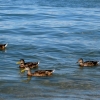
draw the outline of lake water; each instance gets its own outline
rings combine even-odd
[[[79,58],[83,58],[85,60],[96,60],[100,61],[100,0],[43,0],[0,0],[0,43],[9,43],[5,51],[0,51],[0,100],[100,100],[100,66],[96,67],[88,67],[80,68],[76,63]],[[27,78],[26,72],[21,74],[19,68],[16,62],[21,58],[25,59],[26,62],[31,61],[35,62],[36,61],[40,61],[39,68],[37,69],[56,69],[53,75],[49,77],[37,77]],[[33,68],[32,72],[36,71]]]

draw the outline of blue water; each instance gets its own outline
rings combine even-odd
[[[79,58],[83,58],[85,60],[96,60],[100,61],[100,0],[42,0],[0,0],[0,43],[9,43],[5,51],[0,51],[0,100],[100,100],[100,66],[96,67],[90,67],[80,68],[76,63]],[[16,63],[21,58],[25,59],[26,62],[31,61],[35,62],[36,61],[40,61],[39,68],[37,69],[56,69],[53,75],[49,77],[36,77],[28,78],[26,73],[20,73],[20,69]],[[34,72],[34,69],[31,71]]]

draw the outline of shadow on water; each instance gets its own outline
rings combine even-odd
[[[0,49],[0,52],[7,52],[7,49],[2,49],[4,50]]]

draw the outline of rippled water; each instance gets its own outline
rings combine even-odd
[[[98,0],[56,0],[58,1],[50,0],[0,0],[0,43],[8,43],[8,46],[5,51],[0,51],[0,100],[40,100],[67,100],[65,99],[72,100],[100,100],[100,66],[97,67],[81,68],[76,63],[79,58],[83,58],[85,60],[100,60],[100,1]],[[26,76],[26,72],[21,74],[17,64],[15,63],[22,58],[26,61],[40,61],[39,68],[37,69],[55,69],[53,76],[47,77],[35,77],[29,78]],[[34,72],[34,70],[31,71]]]

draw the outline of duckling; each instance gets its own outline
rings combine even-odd
[[[20,65],[19,68],[23,68],[27,67],[32,68],[37,68],[39,63],[40,62],[25,62],[24,59],[20,59],[20,61],[16,63]]]
[[[84,67],[85,66],[89,66],[87,67],[92,66],[97,66],[99,63],[99,61],[86,61],[84,62],[82,58],[80,58],[77,63],[79,63],[79,66]]]
[[[21,72],[24,72],[25,70],[28,71],[27,74],[27,76],[51,76],[54,71],[55,70],[38,70],[33,73],[31,73],[31,71],[29,67],[25,67]]]
[[[8,44],[0,44],[0,49],[3,50],[7,47]]]

